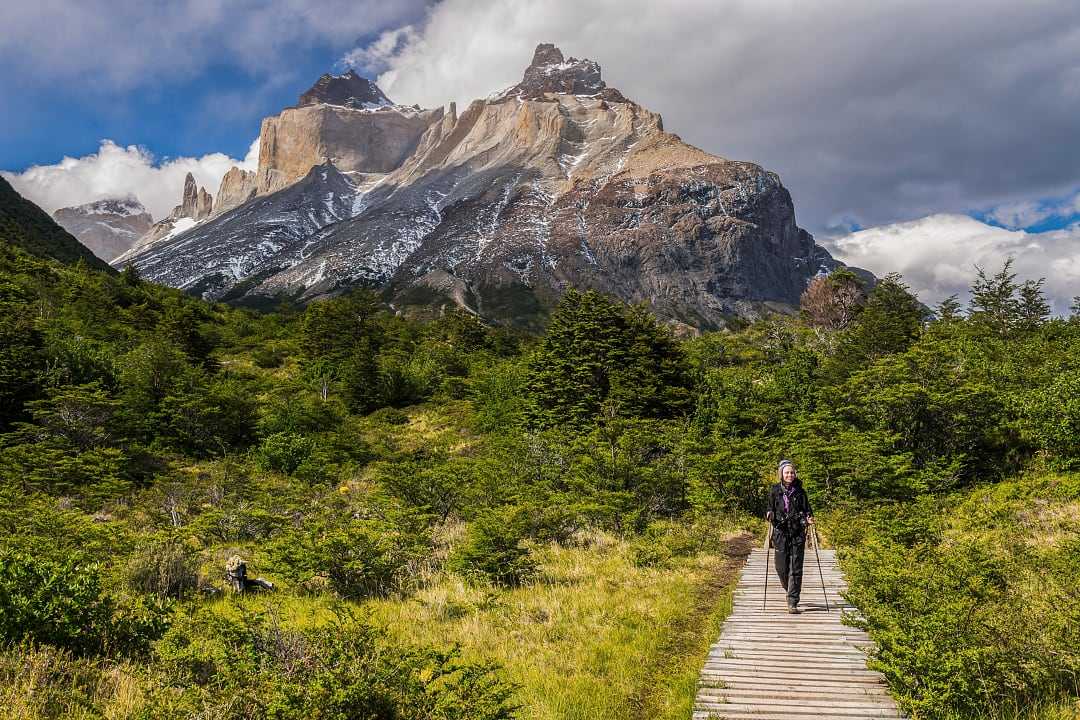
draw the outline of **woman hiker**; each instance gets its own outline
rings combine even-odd
[[[778,467],[778,482],[770,488],[766,518],[772,525],[772,543],[775,550],[775,568],[781,583],[787,592],[788,613],[799,614],[798,604],[800,595],[807,525],[813,525],[814,519],[807,495],[798,477],[794,465],[788,460],[782,460]]]

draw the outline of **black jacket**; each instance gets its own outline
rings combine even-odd
[[[813,514],[807,495],[800,482],[796,480],[794,493],[790,500],[790,509],[785,512],[782,485],[779,481],[770,488],[768,499],[768,511],[772,513],[771,522],[773,526],[785,535],[794,536],[802,536],[806,525],[805,519]]]

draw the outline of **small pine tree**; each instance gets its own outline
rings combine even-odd
[[[961,305],[956,294],[952,294],[940,302],[934,312],[935,319],[939,322],[947,323],[955,321],[960,318],[960,313]]]
[[[872,290],[858,318],[846,332],[841,346],[849,360],[868,361],[888,354],[905,351],[917,338],[929,312],[909,290],[898,273],[889,273]]]
[[[972,298],[968,314],[971,320],[988,328],[1001,337],[1007,336],[1019,320],[1019,302],[1017,298],[1018,285],[1015,281],[1016,274],[1011,271],[1014,258],[1008,257],[999,272],[989,277],[984,270],[976,265],[977,277],[971,288]]]
[[[1049,318],[1051,311],[1050,307],[1041,288],[1046,278],[1041,278],[1037,281],[1029,280],[1024,282],[1019,288],[1018,313],[1019,326],[1023,329],[1028,331],[1038,328]]]
[[[529,361],[528,387],[531,403],[529,414],[532,421],[541,426],[586,423],[596,418],[606,400],[614,402],[621,416],[650,417],[670,417],[689,409],[691,402],[688,364],[680,346],[646,309],[629,307],[594,291],[580,292],[572,289],[567,291],[552,316],[543,340]]]

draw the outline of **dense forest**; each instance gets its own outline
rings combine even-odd
[[[367,291],[264,313],[205,302],[144,281],[131,268],[118,274],[30,255],[19,247],[0,243],[0,712],[11,718],[522,718],[687,717],[698,668],[730,596],[731,569],[765,529],[760,517],[778,458],[792,458],[851,581],[850,598],[880,648],[872,660],[911,717],[1071,717],[1080,684],[1080,314],[1052,319],[1038,280],[1016,278],[1010,268],[973,272],[971,303],[924,307],[896,275],[869,288],[844,269],[812,281],[799,316],[776,316],[695,337],[677,338],[644,307],[626,306],[594,292],[568,291],[538,337],[490,326],[461,311],[425,319],[398,316]],[[235,556],[274,589],[232,593],[223,575]]]

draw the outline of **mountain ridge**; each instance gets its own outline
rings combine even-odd
[[[317,102],[264,120],[256,200],[302,181],[309,204],[289,211],[321,216],[328,197],[352,196],[352,210],[327,225],[300,221],[288,242],[252,247],[248,233],[222,234],[223,224],[203,223],[168,239],[166,246],[145,247],[122,257],[149,274],[203,288],[208,297],[233,296],[232,287],[243,284],[243,296],[290,296],[306,301],[362,285],[378,288],[397,306],[431,293],[499,322],[533,325],[568,287],[594,288],[628,301],[645,302],[669,321],[701,328],[722,327],[733,318],[795,308],[810,277],[840,265],[795,222],[792,199],[776,175],[753,163],[728,160],[692,146],[665,130],[660,114],[641,107],[604,82],[597,62],[566,57],[552,44],[540,44],[518,84],[471,103],[460,115],[455,104],[434,111],[390,105],[361,111]],[[338,118],[346,129],[337,136],[316,123],[303,128],[287,118],[298,111]],[[412,136],[398,135],[397,157],[389,157],[386,130],[398,127],[407,110],[413,112]],[[351,148],[378,148],[342,159],[325,151],[336,142]],[[288,124],[304,149],[285,151],[280,131]],[[188,282],[192,267],[214,280]],[[255,199],[228,211],[234,218]],[[247,212],[255,228],[261,220]],[[326,170],[312,178],[314,166]]]

